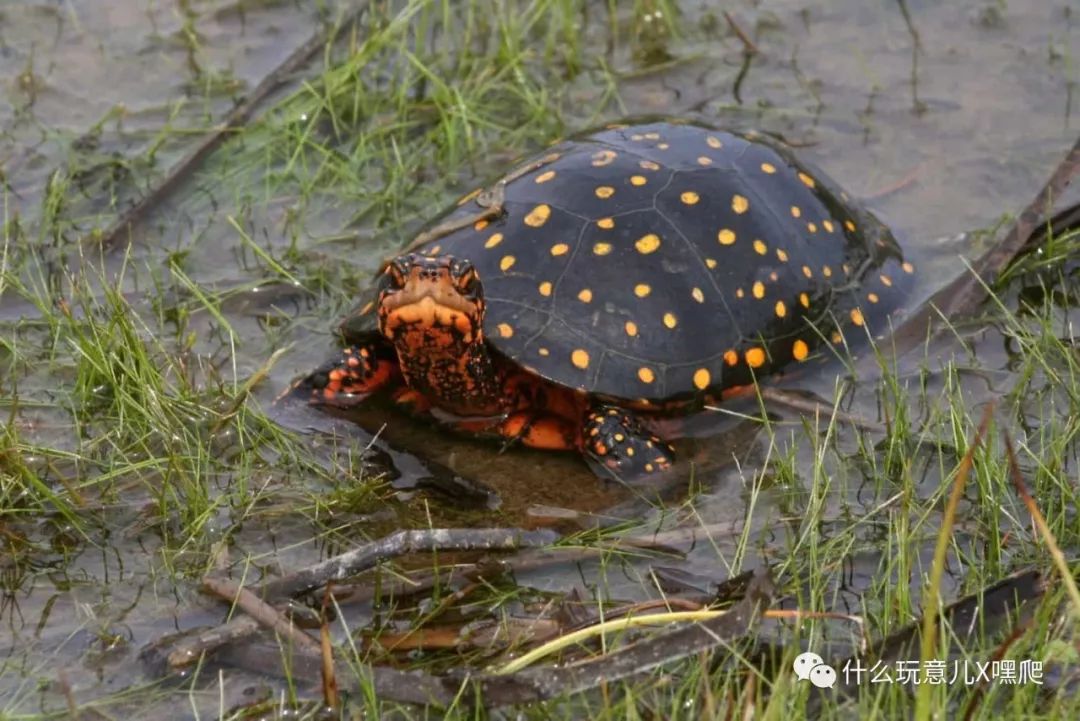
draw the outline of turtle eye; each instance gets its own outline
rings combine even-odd
[[[403,288],[406,280],[406,268],[399,258],[387,264],[384,274],[385,283],[388,288],[397,290]]]
[[[464,296],[470,298],[474,298],[478,296],[481,289],[480,279],[474,268],[470,267],[458,277],[456,285],[460,293]]]

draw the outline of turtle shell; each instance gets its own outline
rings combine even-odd
[[[691,123],[664,121],[607,127],[557,144],[511,171],[505,190],[504,215],[495,221],[481,221],[414,249],[417,253],[468,258],[479,272],[487,304],[484,330],[492,348],[550,381],[609,398],[660,403],[712,394],[805,359],[821,344],[882,329],[882,321],[898,304],[913,271],[889,230],[819,171],[795,158],[788,148],[760,134],[727,132]],[[439,222],[479,212],[475,191],[461,199]]]

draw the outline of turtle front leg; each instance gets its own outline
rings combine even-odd
[[[668,444],[648,432],[638,418],[624,409],[604,405],[593,407],[587,414],[582,429],[582,452],[590,466],[600,475],[604,475],[622,481],[630,481],[669,470],[675,461],[674,449]]]
[[[294,391],[309,391],[309,403],[344,408],[356,406],[375,392],[389,386],[400,379],[400,373],[396,359],[391,359],[386,351],[376,343],[355,345],[344,348],[339,357],[324,364],[294,386]]]

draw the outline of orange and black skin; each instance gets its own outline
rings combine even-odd
[[[352,407],[377,392],[389,392],[394,400],[411,413],[433,419],[446,426],[469,434],[517,441],[536,449],[580,451],[598,472],[624,481],[669,469],[674,461],[674,449],[647,431],[640,420],[629,411],[595,401],[585,394],[550,382],[490,352],[483,331],[485,306],[481,281],[470,261],[445,256],[432,257],[410,254],[395,259],[386,268],[378,298],[378,334],[363,344],[346,347],[341,356],[306,378],[315,403],[340,407]]]

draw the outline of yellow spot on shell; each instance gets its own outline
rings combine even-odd
[[[551,210],[547,204],[540,204],[533,209],[524,219],[525,224],[531,227],[537,228],[542,226],[546,222],[550,216]]]
[[[651,368],[645,367],[640,367],[637,374],[639,379],[644,383],[652,383],[655,379],[655,375]]]
[[[549,281],[544,281],[539,284],[538,290],[541,295],[546,297],[551,295],[553,287],[552,283]]]
[[[535,178],[535,183],[540,184],[547,182],[554,178],[556,174],[555,170],[550,170],[543,173]]]
[[[706,138],[706,142],[711,148],[718,149],[722,148],[722,143],[719,139],[714,136],[709,136]]]
[[[689,205],[693,205],[699,202],[700,196],[696,192],[692,191],[686,191],[681,194],[680,198],[683,203]]]
[[[571,354],[571,361],[574,366],[580,369],[585,369],[588,367],[590,360],[589,354],[583,349],[575,349]]]
[[[785,303],[781,300],[776,302],[774,310],[777,317],[780,318],[785,318],[787,311]]]
[[[670,147],[668,143],[658,143],[656,147],[661,150],[665,150],[669,148]]]
[[[664,314],[663,318],[663,322],[666,327],[670,329],[675,328],[677,324],[677,320],[675,315],[669,312]]]
[[[736,193],[732,198],[731,208],[737,214],[744,214],[749,208],[749,202],[747,198]]]
[[[736,289],[735,293],[736,297],[740,299],[744,298],[745,294],[744,290],[741,287]]]
[[[760,255],[765,255],[767,252],[767,247],[763,240],[758,239],[754,239],[753,244],[754,250]]]
[[[755,347],[748,349],[745,353],[745,359],[747,364],[752,368],[758,368],[765,364],[766,356],[764,350],[759,347]]]
[[[815,186],[815,181],[810,176],[803,172],[798,172],[797,175],[801,182],[809,188],[813,189]]]
[[[712,164],[713,160],[706,156],[700,156],[696,159],[698,164],[704,166],[708,166]]]
[[[830,233],[834,232],[835,228],[833,224],[830,220],[822,220],[822,224],[826,231]]]
[[[490,249],[495,247],[502,241],[504,237],[502,233],[495,233],[488,238],[484,245],[485,248]]]
[[[726,364],[730,366],[734,366],[738,364],[739,360],[739,357],[736,351],[729,349],[724,354],[724,359]]]
[[[776,252],[777,257],[781,262],[785,262],[788,260],[788,256],[787,252],[782,249],[777,249]]]
[[[559,256],[563,255],[567,253],[569,249],[568,245],[564,243],[557,243],[551,247],[550,252],[552,256]]]
[[[803,275],[807,278],[812,278],[813,274],[812,269],[808,266],[804,265],[802,268]]]
[[[512,326],[506,323],[500,323],[497,327],[499,333],[502,338],[511,338],[514,333]]]
[[[660,135],[656,132],[649,132],[644,134],[644,138],[652,140],[660,140]]]
[[[840,344],[843,340],[842,334],[838,331],[833,331],[831,334],[830,339],[833,344]]]
[[[635,295],[640,298],[647,297],[651,292],[651,288],[648,284],[640,283],[635,286],[634,291]]]
[[[914,273],[914,266],[909,262],[904,261],[901,266],[904,272],[910,274]]]
[[[826,277],[831,277],[832,273],[831,267],[827,265],[825,265],[822,269],[823,275]]]
[[[867,296],[868,300],[872,303],[879,303],[879,297],[876,293],[870,292]]]
[[[851,310],[850,315],[852,322],[857,326],[862,326],[864,323],[864,317],[860,309],[856,308]]]
[[[550,355],[550,350],[545,347],[540,347],[537,352],[541,356],[546,357]]]
[[[660,169],[660,165],[652,161],[648,160],[641,160],[638,165],[643,169],[655,171]]]
[[[807,228],[808,232],[812,233],[816,233],[818,229],[816,224],[812,222],[808,222],[807,224]]]
[[[888,287],[892,287],[892,280],[888,275],[884,274],[880,274],[879,278],[884,285]]]
[[[801,339],[798,339],[794,341],[792,348],[792,355],[796,360],[801,361],[805,360],[809,353],[809,348],[806,342]]]
[[[580,291],[577,297],[581,302],[588,303],[592,301],[593,295],[591,290],[586,288]]]
[[[810,308],[810,299],[808,294],[804,292],[799,294],[799,300],[801,305],[805,308]]]
[[[612,244],[604,242],[598,242],[593,247],[593,253],[599,256],[605,256],[609,254],[612,250]]]
[[[790,211],[792,217],[797,218],[801,217],[801,209],[797,206],[791,206]]]
[[[752,287],[752,293],[755,298],[760,299],[764,298],[765,294],[765,288],[764,284],[760,281],[755,281]]]
[[[766,162],[763,162],[760,167],[763,172],[767,174],[774,174],[776,171],[776,167],[770,163]]]
[[[691,292],[693,299],[699,303],[704,303],[704,295],[702,290],[698,287],[694,287]]]
[[[516,261],[515,257],[511,255],[507,255],[502,258],[500,262],[500,269],[505,272],[509,270],[515,263]]]
[[[607,218],[602,218],[597,221],[597,225],[602,229],[611,229],[615,227],[614,219],[609,217]]]
[[[850,232],[855,232],[856,228],[855,224],[850,220],[846,220],[844,223],[845,228]]]
[[[712,258],[706,258],[705,261],[706,264],[709,269],[715,269],[717,265],[717,261]]]
[[[693,374],[693,385],[699,390],[703,390],[708,387],[711,381],[711,374],[706,368],[700,368]]]
[[[628,336],[633,337],[637,336],[638,330],[637,325],[632,321],[628,321],[625,323],[624,330]]]
[[[605,199],[609,198],[613,195],[615,191],[613,187],[607,186],[600,186],[595,189],[595,194],[598,198]]]
[[[611,150],[602,150],[592,154],[592,165],[595,167],[601,167],[610,164],[617,157],[617,153]]]
[[[718,240],[721,245],[730,245],[734,243],[736,239],[735,233],[732,230],[724,228],[718,232]]]
[[[635,242],[635,247],[637,251],[643,254],[650,254],[657,250],[661,245],[661,241],[658,235],[650,233],[642,237]]]
[[[771,271],[769,275],[769,279],[774,282],[778,282],[779,280],[779,276],[777,272],[775,271]]]
[[[630,179],[631,184],[635,186],[644,186],[647,182],[647,177],[640,175],[633,175]]]
[[[489,222],[485,219],[481,219],[474,223],[474,230],[478,232],[484,230],[488,226]]]

